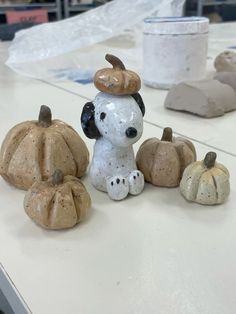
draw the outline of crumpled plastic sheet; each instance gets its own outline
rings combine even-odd
[[[58,22],[41,24],[28,29],[17,32],[16,35],[9,48],[9,56],[6,63],[13,70],[21,74],[35,78],[46,79],[54,78],[86,81],[91,79],[95,71],[104,61],[104,44],[109,47],[109,53],[117,54],[121,59],[122,56],[131,61],[141,61],[142,55],[142,36],[142,31],[140,25],[144,18],[151,15],[166,16],[181,16],[184,0],[113,0],[113,1],[99,7],[73,17]],[[119,41],[123,41],[120,46],[123,48],[119,47]]]

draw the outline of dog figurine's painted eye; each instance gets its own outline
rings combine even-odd
[[[104,120],[106,116],[106,113],[102,112],[100,115],[100,120]]]

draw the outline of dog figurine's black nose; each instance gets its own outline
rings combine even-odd
[[[133,138],[137,136],[137,130],[134,128],[132,127],[128,127],[130,128],[127,128],[126,132],[125,132],[127,137],[129,138]]]

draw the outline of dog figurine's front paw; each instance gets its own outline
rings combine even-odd
[[[133,195],[137,195],[141,193],[144,187],[144,177],[141,171],[137,170],[135,170],[131,172],[128,177],[129,187],[129,193]]]
[[[109,197],[113,200],[121,200],[127,197],[127,196],[129,192],[129,184],[127,180],[127,179],[122,176],[113,176],[115,177],[111,177],[107,178],[106,182],[107,190]]]

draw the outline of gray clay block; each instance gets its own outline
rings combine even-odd
[[[229,85],[223,84],[216,80],[202,80],[204,81],[189,82],[181,83],[171,88],[165,100],[164,106],[169,109],[189,112],[201,116],[209,118],[223,115],[226,112],[236,110],[236,96],[234,90]]]
[[[224,51],[224,52],[218,55],[215,60],[214,65],[216,69],[217,72],[236,72],[236,53],[231,51]]]
[[[216,74],[214,78],[215,79],[219,81],[224,84],[226,84],[230,86],[236,91],[236,72],[220,72],[216,73]]]

